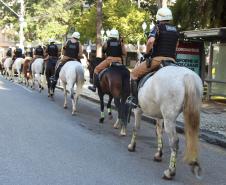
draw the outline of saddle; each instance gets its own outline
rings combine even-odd
[[[179,66],[171,60],[163,60],[160,65],[158,69],[155,71],[149,73],[145,75],[139,79],[138,88],[138,90],[142,87],[147,80],[152,76],[160,69],[167,66]]]
[[[122,64],[117,62],[113,62],[108,68],[106,68],[100,72],[98,76],[99,80],[101,80],[102,76],[103,78],[104,73],[108,72],[106,71],[115,70],[123,70],[127,68]]]

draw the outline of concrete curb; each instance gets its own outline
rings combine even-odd
[[[226,148],[226,137],[216,132],[214,132],[204,129],[200,129],[200,133],[199,135],[200,139],[201,139],[211,144],[213,144],[221,147]],[[80,96],[87,100],[91,101],[95,103],[99,103],[100,101],[97,99],[91,96],[89,96],[83,93],[83,94]],[[182,122],[178,121],[177,120],[177,124],[176,129],[178,133],[184,134],[184,127]],[[142,118],[142,120],[146,121],[154,125],[155,124],[155,120],[147,116],[143,115]],[[63,88],[59,86],[57,86],[57,88],[62,90]],[[115,109],[115,108],[114,104],[112,107]]]

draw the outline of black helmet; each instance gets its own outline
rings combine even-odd
[[[12,50],[13,49],[9,48],[6,53],[6,56],[11,57],[12,57]]]
[[[22,49],[20,48],[16,48],[15,53],[15,55],[17,58],[22,57]]]

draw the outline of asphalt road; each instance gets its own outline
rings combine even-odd
[[[200,161],[204,172],[202,180],[197,180],[192,174],[189,167],[182,162],[184,143],[184,136],[180,134],[180,148],[177,165],[177,173],[174,181],[166,181],[161,179],[163,172],[167,167],[170,153],[166,136],[164,139],[164,158],[162,163],[155,163],[152,159],[156,150],[156,141],[155,137],[154,126],[148,123],[143,122],[139,135],[137,145],[137,150],[134,154],[127,151],[127,146],[130,140],[132,124],[128,125],[128,137],[119,137],[119,131],[112,128],[113,122],[106,119],[105,123],[102,125],[98,123],[99,113],[99,106],[87,100],[80,98],[78,109],[79,111],[76,116],[71,116],[71,102],[68,98],[68,109],[63,109],[63,92],[58,89],[56,93],[55,102],[48,99],[46,91],[40,93],[36,90],[32,90],[23,86],[8,81],[0,77],[0,185],[128,185],[161,185],[165,184],[170,185],[226,185],[226,150],[206,143],[203,141],[200,142]]]

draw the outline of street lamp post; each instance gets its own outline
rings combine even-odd
[[[0,3],[1,1],[4,6],[5,6],[13,13],[19,18],[19,23],[20,27],[19,36],[20,42],[19,46],[24,52],[24,33],[23,29],[25,24],[24,18],[25,12],[24,0],[19,0],[20,4],[20,14],[17,13],[2,0],[0,0]]]

